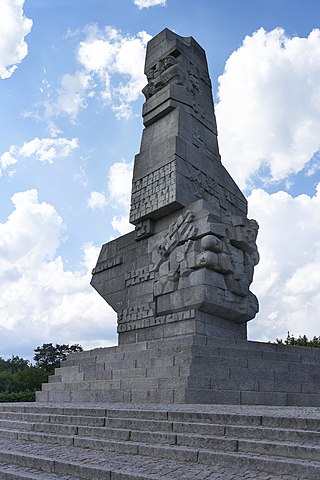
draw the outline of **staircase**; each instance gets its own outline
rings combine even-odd
[[[0,404],[0,480],[66,480],[85,479],[96,480],[199,479],[244,479],[278,480],[320,479],[320,410],[313,408],[213,405],[126,405],[122,404],[94,405],[61,404]]]
[[[37,402],[123,402],[127,403],[206,404],[320,406],[320,349],[308,348],[238,340],[211,339],[204,337],[187,337],[180,339],[156,340],[71,354],[68,358],[37,394]]]

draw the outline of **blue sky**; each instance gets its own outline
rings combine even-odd
[[[314,0],[0,0],[0,206],[0,356],[6,358],[14,354],[31,358],[35,347],[45,342],[80,343],[86,348],[116,344],[116,322],[114,312],[88,284],[101,244],[130,230],[128,222],[132,160],[139,150],[142,128],[141,112],[143,97],[140,92],[145,83],[143,65],[147,40],[166,27],[183,36],[193,36],[206,50],[215,101],[222,161],[249,199],[249,215],[260,223],[258,242],[261,258],[252,287],[260,302],[260,313],[249,325],[249,338],[267,341],[286,336],[288,330],[294,334],[320,335],[318,320],[320,316],[320,59],[319,1]]]

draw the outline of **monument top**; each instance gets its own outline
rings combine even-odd
[[[192,37],[180,37],[166,28],[148,43],[146,56],[145,71],[148,82],[143,91],[146,98],[142,113],[145,129],[142,135],[140,152],[135,159],[131,203],[130,222],[136,224],[147,218],[156,219],[201,198],[211,202],[213,197],[219,198],[224,197],[229,210],[238,215],[246,215],[248,202],[221,163],[218,145],[216,122],[210,81],[205,52]]]

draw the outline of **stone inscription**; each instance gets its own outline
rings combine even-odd
[[[101,272],[119,265],[122,263],[122,257],[120,256],[112,259],[108,260],[98,263],[96,267],[92,270],[92,275],[96,274]]]
[[[154,310],[155,308],[154,303],[144,303],[137,306],[133,306],[129,308],[123,309],[118,315],[118,323],[121,324],[126,323],[151,317],[154,315]]]
[[[132,271],[125,274],[125,287],[129,287],[133,285],[139,284],[146,281],[154,279],[154,266],[155,265],[151,264],[148,266],[146,266]]]
[[[130,222],[134,221],[141,217],[150,213],[175,201],[176,171],[176,167],[175,162],[171,162],[140,179],[134,182],[132,186],[131,208],[130,215]]]
[[[194,308],[189,310],[181,311],[166,315],[155,317],[150,317],[119,324],[117,329],[118,333],[135,330],[142,328],[149,327],[171,323],[194,318],[196,314]]]

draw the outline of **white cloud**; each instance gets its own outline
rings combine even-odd
[[[128,209],[130,205],[131,187],[132,181],[133,163],[117,162],[112,164],[109,170],[108,175],[108,191],[110,196],[110,200],[112,204],[116,205],[120,205],[125,208]]]
[[[320,185],[319,183],[315,196],[301,195],[294,198],[284,191],[270,194],[260,189],[254,190],[249,198],[249,214],[259,222],[260,226],[258,238],[258,245],[261,256],[260,264],[255,268],[255,276],[252,290],[257,296],[260,302],[260,312],[257,318],[249,324],[250,338],[256,338],[262,340],[273,340],[286,337],[288,330],[296,336],[305,334],[310,337],[319,334],[318,322],[320,314]]]
[[[48,101],[48,108],[53,105],[53,112],[56,116],[60,113],[64,113],[68,115],[73,119],[76,118],[81,108],[86,108],[86,93],[89,86],[91,77],[83,72],[76,72],[74,75],[67,74],[62,77],[60,89],[59,88],[56,103],[53,104]]]
[[[98,192],[94,191],[92,192],[91,192],[90,196],[87,201],[87,207],[92,209],[95,210],[103,210],[106,208],[107,202],[105,195],[103,192]]]
[[[11,77],[18,65],[26,56],[28,52],[28,46],[24,39],[30,32],[32,27],[32,20],[25,17],[23,12],[24,0],[1,0],[0,5],[0,78],[5,79]]]
[[[10,166],[15,164],[17,161],[17,159],[11,155],[14,153],[14,147],[11,147],[9,151],[3,153],[0,158],[0,176],[1,176],[3,171],[10,167]]]
[[[120,214],[113,217],[112,222],[112,227],[122,235],[127,233],[135,228],[129,222],[129,212],[131,196],[131,189],[133,169],[133,163],[117,162],[110,166],[108,174],[108,179],[107,183],[108,189],[108,203],[114,208],[118,210]]]
[[[38,119],[44,118],[48,123],[48,131],[54,136],[60,131],[51,120],[62,115],[68,116],[75,123],[81,110],[86,108],[95,98],[101,107],[107,105],[114,111],[117,118],[129,118],[132,114],[132,103],[136,101],[146,83],[144,72],[144,66],[146,46],[151,36],[144,31],[139,32],[135,35],[125,35],[115,28],[110,26],[100,29],[95,25],[89,25],[84,29],[86,38],[78,44],[76,56],[79,65],[77,71],[63,75],[59,81],[59,87],[54,87],[45,80],[43,80],[45,100],[34,108],[23,113],[24,117],[32,117]]]
[[[0,157],[0,177],[6,169],[12,165],[17,163],[18,159],[35,157],[39,161],[44,162],[53,163],[56,158],[69,156],[72,152],[74,150],[78,148],[78,140],[75,138],[69,140],[65,138],[40,138],[36,137],[32,140],[24,143],[21,147],[12,145],[7,152],[4,152]]]
[[[107,197],[105,193],[93,191],[87,200],[87,207],[96,210],[105,210],[108,205],[119,212],[119,215],[113,216],[111,223],[113,229],[122,235],[123,235],[133,230],[133,225],[129,223],[129,213],[131,194],[131,187],[133,163],[127,163],[123,161],[112,164],[108,171],[107,182]]]
[[[121,234],[119,235],[124,235],[128,233],[134,229],[133,225],[129,223],[129,213],[128,211],[125,215],[121,216],[114,216],[111,223],[114,230],[119,232]]]
[[[133,0],[133,2],[139,9],[148,8],[154,6],[165,6],[167,2],[165,1],[167,0]]]
[[[252,35],[245,38],[241,47],[231,55],[226,64],[224,73],[219,79],[219,102],[216,107],[221,154],[224,164],[241,187],[250,186],[250,178],[261,169],[266,171],[266,181],[278,181],[302,170],[320,146],[319,134],[320,128],[320,29],[313,30],[307,38],[288,38],[282,29],[278,28],[270,32],[261,29]]]
[[[84,69],[86,75],[95,80],[96,90],[103,100],[110,103],[118,118],[124,117],[128,118],[131,113],[130,104],[136,100],[140,94],[142,89],[146,82],[144,74],[144,64],[146,44],[152,37],[145,32],[139,32],[136,36],[124,35],[119,31],[111,27],[106,27],[103,31],[94,26],[88,30],[87,37],[85,41],[80,42],[78,52],[78,61]]]
[[[34,347],[45,342],[70,343],[78,342],[86,347],[86,342],[101,341],[110,343],[110,338],[115,338],[115,314],[102,298],[89,286],[91,270],[95,265],[99,249],[90,243],[83,247],[82,268],[77,271],[66,270],[62,259],[57,253],[65,231],[64,223],[53,206],[39,201],[36,189],[17,193],[12,198],[15,208],[5,223],[0,224],[0,275],[1,281],[0,302],[1,356],[10,356],[15,353],[15,347],[32,355]]]

